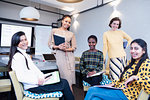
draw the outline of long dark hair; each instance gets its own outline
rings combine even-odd
[[[149,58],[148,56],[147,49],[147,44],[144,40],[140,39],[136,39],[132,41],[130,45],[133,43],[137,43],[138,45],[142,47],[142,48],[145,52],[141,57],[141,58],[136,66],[136,68],[132,75],[130,76],[135,75],[137,75],[139,69],[141,65],[145,60]],[[136,60],[132,58],[131,57],[131,61],[127,67],[126,66],[123,72],[120,77],[120,81],[122,81],[123,74],[134,64]]]
[[[11,43],[10,51],[9,56],[8,66],[8,70],[11,71],[12,70],[11,67],[12,59],[17,50],[17,47],[20,42],[20,37],[23,35],[25,35],[25,33],[21,31],[20,31],[16,33],[12,36]]]

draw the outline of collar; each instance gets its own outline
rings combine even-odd
[[[25,54],[26,52],[27,51],[20,48],[18,46],[17,49],[18,50],[22,53]]]
[[[141,60],[136,60],[135,63],[136,64]]]

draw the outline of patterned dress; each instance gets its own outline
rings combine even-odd
[[[127,88],[125,88],[125,81],[132,75],[133,71],[135,71],[135,68],[138,62],[137,60],[123,75],[122,79],[121,83],[120,80],[115,80],[111,83],[117,88],[123,88],[125,89],[119,89],[105,88],[95,87],[91,87],[89,88],[85,98],[84,100],[137,100],[138,97],[141,90],[141,89],[145,91],[146,93],[150,94],[150,59],[145,59],[147,60],[143,62],[140,67],[137,74],[138,78],[139,79],[132,81],[134,82],[129,83]]]
[[[65,52],[61,50],[56,50],[56,56],[55,54],[56,59],[56,63],[57,63],[60,73],[61,78],[67,79],[67,82],[68,80],[70,87],[73,84],[75,84],[75,62],[74,53],[72,52]],[[68,42],[69,43],[69,47],[74,49],[75,51],[76,47],[76,41],[75,36],[72,32],[68,31],[64,31],[59,29],[53,29],[50,36],[49,43],[48,43],[50,48],[53,49],[51,48],[55,45],[54,40],[54,39],[53,35],[55,34],[65,37],[65,42]]]
[[[150,94],[150,60],[148,59],[145,61],[144,61],[140,67],[137,75],[139,78],[137,81],[134,81],[127,86],[129,87],[125,89],[125,84],[124,84],[127,79],[128,79],[135,69],[136,65],[138,62],[139,61],[134,62],[136,63],[132,65],[131,68],[130,68],[123,74],[123,78],[121,79],[123,79],[120,83],[120,79],[119,81],[113,80],[115,81],[111,82],[115,84],[115,87],[124,88],[122,91],[123,91],[126,96],[129,100],[135,100],[137,99],[139,94],[142,88],[146,93]]]

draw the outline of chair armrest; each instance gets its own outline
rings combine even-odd
[[[142,90],[141,90],[137,100],[148,100],[149,96],[149,94],[148,94]]]

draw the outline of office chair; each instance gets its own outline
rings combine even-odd
[[[142,90],[141,90],[137,100],[149,100],[150,95],[145,92]]]
[[[14,71],[10,71],[9,74],[14,88],[15,92],[15,93],[17,100],[59,100],[59,96],[60,97],[63,95],[61,94],[60,93],[58,97],[50,97],[42,98],[43,97],[35,98],[30,98],[29,94],[28,97],[24,95],[24,90],[22,84],[20,83],[19,82],[17,79],[16,75]],[[52,95],[54,96],[54,94]]]

